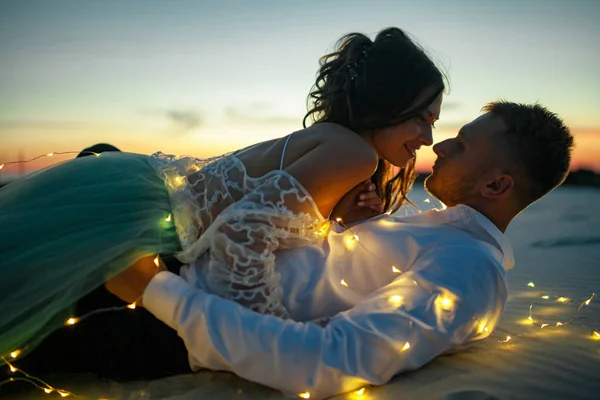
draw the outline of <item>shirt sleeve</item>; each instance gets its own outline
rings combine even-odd
[[[398,373],[419,368],[437,356],[455,347],[488,336],[497,323],[506,299],[504,280],[494,260],[486,255],[479,256],[465,251],[437,252],[425,258],[391,283],[371,295],[355,307],[332,317],[325,326],[282,319],[253,312],[233,302],[211,295],[192,286],[179,277],[167,272],[161,272],[151,281],[144,295],[144,304],[150,312],[176,330],[186,344],[192,366],[231,371],[242,377],[280,390],[291,397],[308,391],[311,399],[320,399],[357,389],[367,384],[384,384]]]

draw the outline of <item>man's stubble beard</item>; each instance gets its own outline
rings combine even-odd
[[[424,183],[425,189],[428,193],[446,206],[453,206],[459,204],[466,204],[468,199],[472,196],[472,193],[476,180],[472,178],[464,178],[455,182],[447,182],[445,181],[433,183],[431,182],[432,174],[426,178]]]

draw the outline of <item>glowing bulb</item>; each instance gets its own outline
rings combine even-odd
[[[549,299],[549,296],[545,295],[546,296],[542,296],[542,299]]]
[[[505,343],[510,341],[512,339],[511,336],[507,336],[506,340],[504,341]]]
[[[310,398],[310,394],[309,392],[306,392],[298,394],[299,397],[304,399],[308,399]]]
[[[353,237],[354,240],[359,241],[359,239],[358,235],[355,234]]]
[[[66,397],[70,395],[70,393],[62,391],[58,391],[58,393],[59,393],[61,397]]]
[[[478,332],[479,334],[485,331],[486,331],[487,328],[485,323],[483,322],[481,322],[478,327]]]
[[[392,210],[388,210],[385,214],[387,215],[391,215],[392,214]]]
[[[136,309],[136,303],[134,303],[136,302],[132,303],[128,305],[127,304],[127,308],[132,309],[132,310]]]
[[[454,303],[451,298],[444,296],[438,296],[435,301],[436,305],[446,311],[451,310],[453,306]]]
[[[547,326],[549,325],[546,323],[545,323],[541,325],[541,329],[542,329]]]
[[[399,295],[394,295],[389,298],[389,302],[399,306],[403,304],[403,297]]]
[[[20,351],[22,350],[16,350],[12,352],[11,351],[10,355],[13,359],[17,358],[22,352]]]
[[[561,326],[564,324],[560,322],[557,322],[556,325],[556,327]]]
[[[356,394],[359,396],[362,396],[364,393],[366,389],[364,387],[362,388],[357,391],[356,390]]]
[[[43,389],[46,394],[49,394],[53,392],[53,390],[49,388],[45,388]]]
[[[569,302],[570,300],[570,299],[565,297],[559,297],[557,300],[557,302],[562,302],[560,303]]]
[[[338,218],[340,217],[336,218],[336,222],[340,223],[341,221],[342,223],[342,218]]]
[[[0,164],[0,168],[1,170],[4,166],[4,164]]]
[[[48,153],[47,156],[50,157],[54,155],[54,153]]]
[[[528,318],[521,321],[522,324],[526,324],[529,325],[533,324],[534,321],[532,317],[530,315]]]
[[[425,203],[431,203],[430,199],[428,198],[423,201]]]
[[[348,284],[344,281],[346,280],[342,279],[341,282],[342,285],[346,287],[348,287]]]
[[[71,326],[76,324],[79,320],[80,319],[72,317],[68,319],[65,323],[67,325]]]
[[[402,351],[405,351],[409,349],[410,347],[410,343],[408,342],[407,341],[403,347],[402,346]]]
[[[165,220],[166,222],[170,222],[172,220],[171,215],[170,213],[166,219],[165,217]]]
[[[483,330],[486,332],[490,331],[489,330],[487,326],[485,326]]]
[[[158,266],[159,268],[159,256],[157,255],[154,260],[154,262],[157,268]]]
[[[396,269],[396,266],[392,266],[392,271],[395,273],[401,273],[401,269],[400,271],[397,267]]]
[[[592,337],[596,340],[600,340],[600,332],[599,332],[595,330],[594,329]]]
[[[535,284],[532,282],[530,282],[526,285],[533,288],[534,286],[535,288]]]
[[[13,373],[17,372],[17,369],[11,365],[10,364],[10,368],[9,366],[11,372]]]

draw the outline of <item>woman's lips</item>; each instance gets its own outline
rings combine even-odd
[[[415,157],[416,153],[416,149],[413,148],[407,145],[405,145],[405,147],[408,152],[411,156],[412,157],[410,158]]]

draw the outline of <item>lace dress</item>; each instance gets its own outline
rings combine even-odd
[[[282,170],[274,170],[261,177],[249,177],[242,161],[234,153],[210,159],[199,159],[155,153],[151,158],[151,163],[163,178],[170,195],[175,226],[183,249],[176,257],[185,264],[193,263],[198,257],[208,251],[210,255],[208,266],[208,282],[212,291],[216,294],[239,303],[259,313],[277,315],[287,319],[288,314],[281,302],[280,276],[275,272],[275,250],[317,244],[326,233],[328,222],[323,218],[308,192],[294,177]]]

